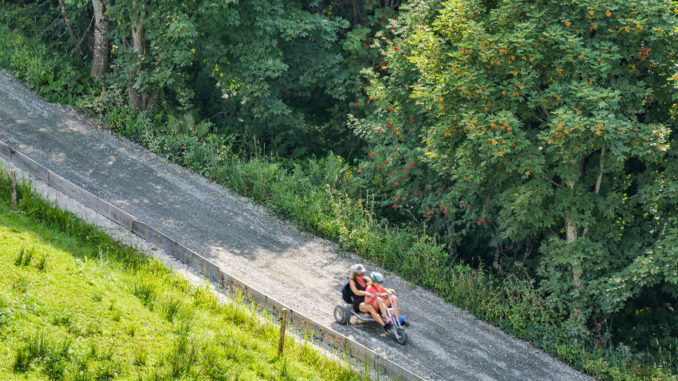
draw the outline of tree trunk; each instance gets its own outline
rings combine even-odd
[[[142,22],[143,24],[143,13],[136,21],[132,23],[132,34],[133,46],[134,52],[138,55],[137,59],[141,61],[143,60],[144,50],[144,32]],[[143,110],[143,102],[142,95],[138,90],[134,88],[134,78],[137,74],[137,70],[132,70],[130,74],[129,99],[129,103],[131,107],[137,110]],[[140,68],[143,64],[143,61],[140,65]]]
[[[108,4],[108,0],[92,0],[95,21],[94,32],[94,43],[92,67],[90,74],[93,77],[101,77],[107,72],[109,43],[108,38],[108,21],[105,16],[106,8]]]
[[[76,41],[76,38],[71,26],[70,23],[65,7],[64,1],[62,0],[58,0],[63,20],[64,19],[68,32],[70,36],[73,41]]]
[[[569,216],[565,216],[566,234],[566,240],[568,245],[574,243],[578,238],[578,234],[576,226],[574,225],[572,216],[567,215]],[[575,288],[581,288],[581,280],[582,271],[579,265],[579,258],[573,258],[572,261],[573,281]]]
[[[133,21],[131,26],[132,32],[133,49],[137,55],[140,62],[139,69],[143,70],[145,67],[144,59],[146,54],[145,49],[146,44],[144,26],[144,21],[146,14],[147,3],[143,3],[141,11],[137,19]],[[137,75],[137,71],[133,70],[130,74],[129,95],[129,100],[130,106],[139,111],[150,111],[153,107],[155,99],[155,93],[148,91],[140,91],[134,88],[134,82],[133,78]]]
[[[573,216],[577,211],[571,210],[564,218],[566,230],[566,241],[568,246],[574,243],[579,237],[576,225],[575,226]],[[581,281],[581,277],[583,272],[579,258],[577,258],[575,253],[571,253],[573,257],[571,261],[573,284],[575,290],[580,290],[582,286]],[[582,307],[579,298],[575,298],[572,309],[572,316],[576,321],[582,314]],[[574,191],[575,181],[570,181],[566,184],[570,188],[573,198],[574,196]],[[578,164],[580,171],[582,168],[583,162],[581,160]]]
[[[582,286],[581,281],[581,277],[583,273],[579,258],[575,257],[571,259],[573,283],[575,290],[580,290]],[[574,225],[572,216],[567,216],[565,216],[566,236],[567,244],[569,245],[573,243],[578,239],[577,227]],[[582,307],[580,302],[576,299],[573,304],[572,310],[572,314],[575,320],[579,318],[582,314]]]
[[[360,25],[359,14],[359,9],[360,5],[359,5],[357,0],[353,0],[352,4],[353,12],[353,29],[355,29]]]

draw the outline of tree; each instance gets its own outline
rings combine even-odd
[[[192,65],[195,58],[197,31],[195,20],[198,5],[194,2],[187,2],[135,0],[130,2],[116,2],[108,7],[108,16],[118,24],[112,34],[117,47],[113,49],[113,58],[118,69],[113,79],[117,85],[126,84],[129,106],[139,111],[150,111],[154,108],[156,100],[161,93],[167,91],[177,95],[176,100],[184,107],[190,104],[191,95],[188,91],[186,70]]]
[[[140,4],[137,0],[133,0],[132,4],[130,24],[133,51],[137,59],[137,67],[130,71],[130,83],[128,93],[130,106],[137,110],[141,110],[149,111],[152,109],[157,93],[151,89],[142,89],[143,85],[134,79],[139,76],[141,71],[146,69],[148,60],[146,52],[147,37],[146,36],[145,25],[148,9],[148,1],[144,0]]]
[[[633,187],[626,178],[628,161],[636,160],[646,165],[661,162],[668,147],[670,95],[666,79],[672,68],[676,45],[668,2],[585,1],[567,5],[547,0],[527,3],[511,1],[489,4],[449,1],[436,22],[416,35],[415,40],[420,49],[411,56],[423,76],[414,93],[438,118],[430,129],[431,164],[454,180],[456,192],[465,195],[493,194],[502,238],[513,240],[544,235],[542,270],[547,279],[543,286],[570,295],[573,320],[580,322],[596,309],[594,302],[600,300],[607,285],[600,278],[633,260],[634,253],[621,252],[616,247],[624,233],[617,222],[631,213],[626,197]],[[569,267],[570,276],[563,275]]]
[[[92,57],[92,65],[90,75],[94,77],[101,77],[106,73],[108,64],[109,45],[108,40],[108,21],[106,17],[106,9],[108,5],[108,0],[92,0],[92,4],[94,13],[94,41]]]
[[[426,146],[423,127],[432,122],[412,96],[412,86],[418,79],[415,65],[408,60],[401,47],[408,47],[406,39],[422,25],[432,22],[438,14],[440,1],[419,0],[406,3],[398,14],[382,9],[375,13],[382,16],[375,19],[382,22],[373,33],[368,29],[357,39],[348,39],[346,43],[357,54],[374,58],[375,66],[362,70],[366,85],[359,88],[362,93],[354,104],[349,119],[355,134],[366,143],[368,149],[353,181],[359,183],[361,188],[370,189],[370,194],[381,208],[380,214],[388,216],[393,220],[413,222],[441,234],[451,251],[454,244],[445,203],[441,201],[441,194],[449,190],[451,184],[428,166],[425,159]]]
[[[342,57],[341,45],[337,43],[341,33],[348,28],[348,23],[340,18],[328,18],[298,1],[265,2],[245,0],[237,6],[226,2],[214,5],[206,3],[201,9],[200,35],[206,37],[197,52],[205,71],[219,89],[221,113],[225,131],[242,136],[248,144],[256,139],[276,154],[297,157],[311,153],[323,154],[316,146],[327,146],[325,134],[341,139],[340,132],[345,130],[341,119],[346,115],[335,106],[337,100],[344,100],[358,80],[359,69],[348,67]],[[333,116],[339,119],[330,124]]]
[[[618,311],[640,288],[663,282],[675,285],[675,251],[669,254],[671,271],[654,271],[667,261],[653,263],[652,281],[613,295],[608,292],[621,276],[629,281],[640,273],[629,269],[656,241],[670,236],[671,229],[657,230],[657,226],[675,217],[675,212],[658,213],[649,200],[639,197],[639,184],[658,181],[655,172],[664,173],[671,129],[676,120],[670,112],[676,89],[666,82],[675,70],[676,44],[675,24],[670,1],[614,1],[588,0],[566,4],[552,0],[484,2],[457,0],[444,2],[440,13],[432,23],[423,23],[396,42],[398,49],[390,54],[405,58],[415,66],[418,78],[412,92],[428,122],[418,134],[426,148],[419,157],[453,186],[438,198],[446,205],[467,205],[469,199],[483,204],[484,219],[475,222],[479,227],[489,219],[494,221],[495,234],[486,244],[500,246],[531,239],[542,241],[537,269],[543,278],[539,286],[569,307],[573,330],[580,332],[585,323],[604,321],[610,312]],[[455,208],[457,219],[467,211]],[[639,229],[625,229],[631,223]]]

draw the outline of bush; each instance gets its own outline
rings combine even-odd
[[[0,66],[9,70],[30,89],[35,91],[49,101],[72,105],[77,105],[79,100],[97,92],[96,83],[78,66],[78,62],[72,58],[53,51],[43,44],[27,37],[16,31],[10,30],[8,26],[0,24]]]

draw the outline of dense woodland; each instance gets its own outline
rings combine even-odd
[[[1,1],[0,64],[51,101],[70,104],[100,119],[109,129],[264,204],[279,215],[391,269],[515,335],[596,376],[610,379],[675,377],[678,366],[678,148],[677,3],[669,0],[445,0],[280,0],[117,0]]]

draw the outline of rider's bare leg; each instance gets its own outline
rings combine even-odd
[[[375,321],[377,321],[382,327],[385,326],[385,323],[376,311],[374,307],[374,306],[371,305],[363,302],[359,306],[359,310],[362,312],[369,313]]]
[[[402,316],[402,315],[399,310],[398,305],[398,300],[397,296],[393,295],[392,294],[391,298],[393,301],[393,306],[395,310],[398,317]],[[387,306],[391,304],[390,303],[389,300],[386,300],[385,303]]]
[[[388,314],[386,309],[387,307],[382,298],[377,298],[376,301],[377,307],[378,309],[384,317],[388,317]]]

